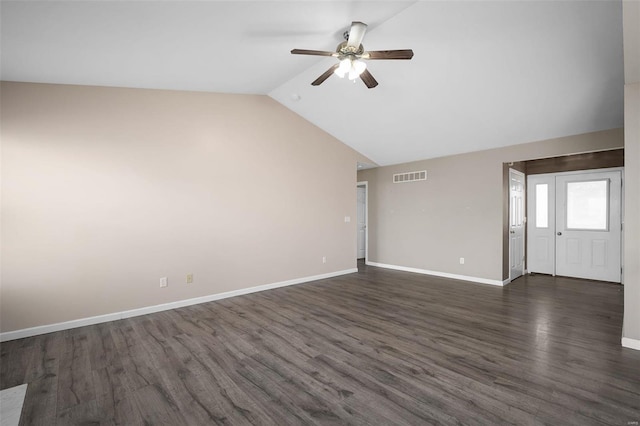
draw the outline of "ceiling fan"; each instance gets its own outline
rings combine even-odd
[[[335,52],[300,49],[294,49],[290,52],[294,54],[324,56],[330,56],[338,58],[339,63],[333,66],[311,83],[314,87],[320,85],[334,73],[341,78],[348,76],[349,80],[354,80],[359,77],[369,89],[375,87],[379,84],[367,69],[364,60],[392,60],[401,59],[410,60],[413,56],[413,52],[411,49],[395,50],[371,51],[365,51],[363,45],[361,44],[367,28],[367,25],[361,22],[353,21],[349,31],[344,33],[345,41],[338,45]]]

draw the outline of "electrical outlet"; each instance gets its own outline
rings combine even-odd
[[[323,256],[322,259],[322,263],[325,264],[326,264],[327,260],[325,256]]]
[[[163,288],[168,286],[168,279],[167,277],[163,277],[161,278],[160,279],[160,287]]]
[[[462,266],[465,262],[465,260],[462,256],[459,260],[459,262]]]
[[[186,283],[189,284],[193,283],[193,275],[194,274],[190,273],[186,275]]]

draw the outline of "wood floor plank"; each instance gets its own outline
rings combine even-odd
[[[20,424],[98,424],[107,425],[180,424],[276,425],[313,424],[463,424],[572,425],[631,424],[640,421],[640,352],[620,347],[624,287],[614,284],[539,275],[527,275],[503,288],[359,265],[358,273],[107,323],[3,343],[1,347],[0,386],[5,388],[29,382]]]
[[[161,383],[161,379],[157,371],[157,365],[154,365],[153,358],[150,354],[146,346],[140,340],[140,343],[130,346],[120,352],[120,358],[121,364],[125,372],[127,387],[130,392],[133,392],[144,387]]]
[[[95,399],[95,396],[89,355],[90,349],[88,335],[96,328],[88,327],[82,327],[64,332],[64,349],[61,354],[59,367],[58,382],[57,403],[59,412],[67,409],[73,406],[89,402]]]
[[[0,389],[5,389],[17,386],[26,382],[26,378],[29,373],[28,368],[30,361],[33,357],[34,345],[34,340],[30,339],[20,339],[20,340],[5,342],[0,345]]]
[[[246,394],[240,391],[238,387],[228,385],[234,382],[220,369],[212,369],[210,364],[202,362],[200,349],[193,351],[182,341],[183,336],[177,336],[174,348],[178,356],[183,360],[185,368],[181,372],[181,380],[186,391],[191,396],[187,399],[193,400],[210,419],[207,423],[237,425],[254,423],[270,423],[270,418],[261,410],[254,405],[243,407],[237,404],[242,404]]]
[[[20,426],[32,425],[43,426],[47,426],[56,424],[58,411],[57,399],[58,389],[58,377],[48,377],[33,381],[28,384],[27,390],[20,420]]]
[[[126,372],[119,360],[114,360],[110,366],[93,371],[93,382],[95,387],[96,403],[96,409],[98,413],[101,424],[118,425],[123,425],[130,424],[135,425],[142,424],[142,419],[132,396],[133,392],[129,391],[128,386],[128,380]]]
[[[58,333],[50,333],[44,335],[38,336],[34,338],[33,350],[28,361],[28,366],[26,371],[25,382],[29,383],[33,381],[45,378],[54,377],[58,375],[60,356],[62,348],[62,336]]]
[[[189,425],[180,411],[179,408],[173,399],[161,385],[156,384],[152,384],[139,389],[133,393],[133,397],[145,425],[159,425],[174,426]]]
[[[249,380],[237,372],[243,368],[242,360],[233,355],[227,353],[228,348],[219,342],[204,342],[189,335],[182,335],[177,338],[191,353],[194,359],[208,372],[210,383],[220,390],[215,394],[220,399],[221,403],[227,404],[233,409],[227,412],[229,415],[240,416],[245,419],[241,424],[290,424],[291,420],[272,404],[270,397],[266,395]]]
[[[101,419],[97,407],[96,400],[92,400],[87,402],[81,403],[70,407],[63,410],[58,413],[58,417],[56,425],[60,426],[83,425],[97,425],[106,424],[104,425],[112,424],[108,418]]]

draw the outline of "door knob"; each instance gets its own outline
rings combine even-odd
[[[513,234],[516,232],[513,230],[511,230],[510,233]]]
[[[562,235],[562,232],[557,232],[557,235],[560,236]]]

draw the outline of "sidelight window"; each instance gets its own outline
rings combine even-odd
[[[549,224],[549,193],[548,184],[535,184],[535,199],[536,207],[535,226],[538,228],[548,228]]]

